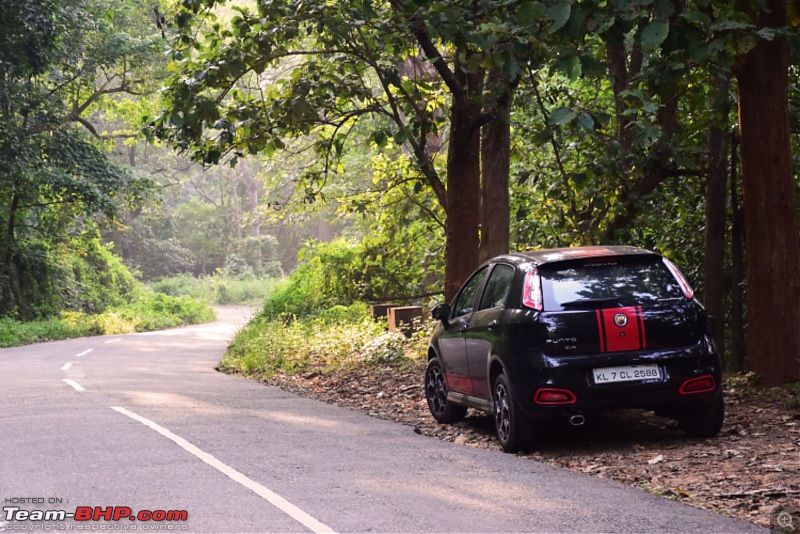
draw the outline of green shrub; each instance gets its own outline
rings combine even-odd
[[[98,313],[110,307],[120,305],[128,301],[138,284],[133,275],[107,245],[102,244],[98,237],[83,237],[56,245],[39,241],[29,241],[20,247],[16,256],[13,283],[16,307],[12,309],[5,305],[10,299],[8,295],[0,294],[0,311],[13,318],[29,320],[56,316],[62,311],[78,311],[86,313]],[[1,275],[7,279],[7,274]]]
[[[329,316],[299,318],[288,323],[280,318],[271,319],[263,315],[257,316],[244,328],[238,332],[221,361],[220,368],[225,371],[271,376],[277,373],[293,374],[311,371],[324,373],[363,366],[386,365],[400,365],[407,361],[426,357],[427,340],[435,323],[428,320],[410,339],[398,333],[385,332],[385,324],[368,318],[366,304],[357,303],[349,307],[335,307]]]
[[[408,346],[408,340],[402,333],[396,332],[386,332],[368,341],[362,348],[362,357],[365,362],[372,364],[394,364],[406,359],[406,353]]]
[[[99,314],[90,315],[82,312],[64,312],[59,316],[27,322],[21,322],[8,318],[0,319],[0,347],[17,346],[40,342],[95,335],[128,333],[161,329],[189,324],[208,322],[214,319],[213,311],[204,303],[188,297],[174,297],[145,290],[139,290],[137,296],[130,302],[107,310]]]
[[[180,275],[166,278],[150,283],[150,287],[155,291],[173,296],[187,296],[202,300],[211,304],[261,304],[282,287],[282,280],[270,277],[258,277],[252,276],[240,278],[219,275],[196,278],[190,275]]]

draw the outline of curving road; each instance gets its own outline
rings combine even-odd
[[[329,532],[767,532],[752,525],[704,511],[614,483],[503,454],[455,445],[415,434],[411,428],[304,398],[242,378],[219,374],[214,368],[237,326],[246,319],[244,308],[226,308],[217,323],[153,333],[87,338],[0,350],[0,531],[62,531]]]

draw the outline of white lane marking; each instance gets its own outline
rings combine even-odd
[[[113,339],[105,341],[104,344],[107,344],[114,343],[118,342],[122,340],[121,338],[115,338],[117,339]]]
[[[309,515],[276,493],[225,464],[213,456],[203,451],[186,440],[154,422],[121,407],[112,407],[112,409],[145,425],[172,441],[185,450],[221,472],[240,484],[249,489],[312,531],[317,534],[334,533],[332,529]]]
[[[70,361],[69,363],[65,363],[63,367],[60,369],[63,371],[69,370],[72,365],[72,364]]]
[[[74,381],[70,379],[63,379],[63,381],[72,387],[77,391],[80,392],[84,392],[86,391],[81,385]]]
[[[92,352],[95,349],[88,349],[76,355],[77,357],[81,357],[86,355]]]

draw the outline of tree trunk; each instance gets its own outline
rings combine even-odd
[[[253,174],[246,161],[243,168],[249,199],[248,210],[251,218],[250,225],[250,234],[253,239],[252,248],[252,255],[253,266],[259,274],[263,267],[263,253],[260,240],[261,232],[261,219],[259,213],[259,194],[258,181]]]
[[[455,72],[464,90],[461,98],[454,98],[451,108],[451,133],[448,148],[447,171],[447,212],[445,244],[445,297],[448,302],[452,300],[461,285],[478,265],[479,236],[480,184],[480,129],[475,127],[479,119],[481,110],[479,102],[482,75],[465,74],[457,64]]]
[[[740,372],[745,370],[746,341],[745,330],[745,308],[744,304],[745,290],[745,243],[743,210],[740,205],[738,193],[738,172],[737,168],[738,154],[738,145],[735,132],[731,137],[731,163],[730,180],[732,215],[731,250],[731,316],[732,343],[731,358],[731,371]]]
[[[796,196],[792,171],[788,111],[788,75],[789,51],[787,38],[777,37],[771,41],[759,40],[756,46],[741,59],[735,73],[739,84],[739,114],[747,257],[749,355],[750,369],[759,375],[763,386],[776,386],[799,378],[800,368],[797,359],[800,354],[800,246],[798,235]],[[758,27],[782,27],[786,22],[786,1],[768,0],[767,5],[769,12],[758,12],[752,17]]]
[[[481,207],[479,263],[509,251],[509,182],[511,133],[510,128],[510,120],[511,96],[499,104],[496,118],[483,127],[483,135],[481,145]]]
[[[18,189],[18,181],[15,177],[13,181],[12,190],[13,190],[6,229],[6,247],[3,263],[4,270],[6,277],[4,281],[5,285],[4,292],[7,299],[0,310],[4,314],[11,312],[17,311],[18,301],[14,287],[15,270],[14,265],[16,246],[16,219],[20,201]]]
[[[708,165],[709,169],[706,186],[706,215],[703,301],[713,329],[715,342],[721,354],[725,354],[725,324],[724,301],[725,279],[726,199],[727,164],[727,137],[726,132],[728,113],[730,109],[728,98],[730,83],[730,76],[711,73],[711,80],[711,107],[714,117],[709,125],[707,137],[708,145]]]

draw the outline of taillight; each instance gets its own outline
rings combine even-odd
[[[527,272],[525,278],[523,286],[523,297],[522,301],[523,305],[529,308],[540,311],[543,309],[543,303],[541,285],[541,278],[538,270],[535,270]]]
[[[672,274],[676,280],[679,284],[686,298],[689,299],[693,298],[693,290],[683,275],[680,271],[675,264],[666,258],[662,258],[664,263]]]
[[[547,388],[539,388],[534,395],[534,403],[541,405],[562,405],[575,404],[577,400],[573,392],[565,389]]]
[[[705,375],[703,376],[687,380],[680,386],[679,393],[682,395],[696,394],[710,392],[716,390],[716,381],[712,375]]]

